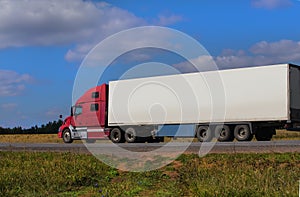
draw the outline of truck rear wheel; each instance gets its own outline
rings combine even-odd
[[[253,134],[252,134],[248,125],[237,125],[234,130],[234,137],[239,141],[251,141],[253,137]]]
[[[211,141],[213,137],[213,133],[212,133],[210,128],[208,127],[210,126],[199,126],[196,131],[196,135],[197,139],[201,142],[207,142]]]
[[[111,130],[110,133],[109,137],[112,142],[115,143],[120,143],[124,142],[124,137],[120,129],[119,128],[115,128]]]
[[[131,127],[127,128],[125,131],[125,136],[124,134],[126,142],[131,143],[133,143],[137,141],[137,138],[135,129]]]
[[[71,133],[69,128],[65,128],[67,129],[64,129],[62,137],[63,137],[64,144],[65,143],[72,143],[73,141],[72,136],[71,138]]]
[[[225,125],[217,125],[215,128],[215,134],[218,140],[218,141],[222,142],[229,141],[233,141],[234,137],[232,132],[231,131],[229,126]]]

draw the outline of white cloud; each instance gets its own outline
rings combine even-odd
[[[187,46],[180,46],[173,41],[177,39],[179,40],[183,38],[182,34],[176,34],[177,32],[166,28],[155,26],[148,26],[146,27],[140,27],[131,29],[107,38],[102,41],[100,45],[92,50],[88,57],[84,62],[84,67],[100,67],[98,66],[104,67],[108,65],[112,61],[119,56],[126,54],[126,58],[122,57],[124,61],[129,62],[144,61],[149,60],[154,57],[157,51],[148,52],[142,49],[149,48],[155,48],[172,50],[177,51],[184,50],[181,48]],[[76,58],[76,55],[72,53],[68,53]],[[186,44],[181,41],[182,45]],[[82,53],[82,57],[85,55]]]
[[[207,71],[212,70],[216,70],[217,66],[216,68],[213,57],[208,55],[205,55],[189,60],[189,62],[187,61],[172,65],[181,72],[183,73],[192,72]]]
[[[0,0],[0,48],[30,46],[40,46],[71,45],[76,46],[65,54],[65,59],[69,61],[76,61],[80,60],[99,42],[108,36],[125,29],[150,24],[146,20],[138,17],[126,10],[114,6],[104,2],[96,2],[80,0],[15,0]],[[159,15],[158,20],[154,20],[154,24],[167,25],[175,23],[183,18],[174,14],[165,15]]]
[[[78,0],[70,1],[65,0],[59,1],[49,0],[51,1],[43,0],[39,1],[31,0],[2,0],[0,3],[1,10],[0,15],[0,48],[8,47],[34,45],[44,45],[63,44],[67,44],[75,40],[79,40],[92,34],[93,28],[96,24],[96,19],[104,14],[97,12],[97,9],[94,4],[88,2],[84,3]]]
[[[282,56],[286,56],[293,55],[297,54],[298,56],[300,49],[300,42],[296,42],[291,40],[280,40],[280,41],[269,43],[265,41],[260,41],[262,42],[257,43],[250,48],[250,51],[254,54],[260,55],[259,54],[275,56],[275,55]]]
[[[18,105],[15,103],[5,103],[1,105],[1,109],[5,110],[6,111],[14,110]]]
[[[80,44],[78,45],[73,49],[68,50],[68,51],[65,56],[65,59],[69,61],[79,61],[83,59],[87,54],[94,46],[96,44],[91,44],[91,43],[89,44]]]
[[[246,51],[242,50],[237,50],[227,49],[223,50],[222,54],[218,56],[212,57],[218,67],[221,69],[230,68],[251,66],[255,66],[272,64],[287,63],[300,63],[300,41],[284,40],[273,42],[269,42],[263,41],[256,43]],[[190,60],[195,64],[199,66],[200,70],[212,70],[216,69],[212,66],[211,60],[213,60],[208,56],[204,56]],[[194,72],[197,70],[187,62],[182,62],[173,66],[184,72]]]
[[[167,16],[163,15],[159,15],[158,17],[158,21],[157,24],[160,25],[164,26],[173,24],[179,22],[183,20],[183,17],[179,15],[172,14]]]
[[[51,109],[47,109],[49,110],[45,112],[47,113],[45,113],[47,118],[58,118],[59,114],[60,116],[61,110],[57,108],[53,108]]]
[[[97,42],[109,35],[124,29],[140,25],[145,24],[144,20],[135,16],[131,13],[127,11],[110,5],[106,3],[94,3],[90,1],[74,0],[42,0],[38,1],[34,0],[2,0],[0,3],[1,12],[0,13],[0,48],[39,45],[46,46],[64,44],[79,44],[75,51],[80,53],[83,47],[79,45],[83,43],[87,46],[88,44]],[[71,55],[66,58],[73,58]]]
[[[230,54],[225,52],[221,55],[214,58],[218,66],[223,67],[237,67],[250,66],[270,64],[283,63],[300,62],[300,41],[284,40],[274,42],[270,42],[262,41],[255,44],[246,52],[241,50],[237,51],[231,50],[233,52]]]
[[[272,9],[281,8],[290,7],[292,4],[293,3],[289,0],[252,0],[251,4],[252,4],[253,7],[257,8]]]
[[[23,91],[25,90],[25,84],[33,81],[33,79],[30,75],[26,74],[20,74],[14,71],[8,70],[0,70],[0,97],[3,96],[14,96],[18,95]]]

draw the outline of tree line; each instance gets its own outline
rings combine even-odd
[[[57,120],[59,121],[51,121],[46,124],[43,124],[40,126],[35,125],[30,128],[15,127],[13,128],[2,128],[0,125],[0,134],[53,134],[58,133],[58,130],[59,128],[62,124],[62,120]]]

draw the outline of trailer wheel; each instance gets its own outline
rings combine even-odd
[[[211,141],[213,137],[213,133],[212,133],[210,128],[208,127],[210,126],[199,126],[196,131],[196,135],[197,139],[201,142],[207,142]]]
[[[65,128],[67,129],[64,129],[62,137],[63,137],[64,144],[65,143],[72,143],[73,141],[72,136],[71,138],[71,133],[69,128]]]
[[[126,129],[125,132],[125,136],[124,134],[126,142],[131,143],[133,143],[137,141],[137,138],[136,133],[134,128],[130,127]]]
[[[124,142],[124,138],[120,129],[119,128],[115,128],[111,130],[110,133],[109,137],[112,142],[115,143],[120,143]]]
[[[271,140],[274,133],[276,133],[275,129],[274,128],[270,128],[266,127],[265,128],[261,128],[256,131],[255,136],[256,140],[259,141],[269,141]]]
[[[253,134],[252,134],[248,125],[237,125],[234,130],[234,137],[239,141],[251,141],[253,137]]]
[[[229,126],[225,125],[217,125],[215,128],[215,134],[218,140],[218,141],[222,142],[229,141],[233,141],[234,137],[232,132],[231,131]]]

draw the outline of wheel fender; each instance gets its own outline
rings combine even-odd
[[[71,133],[71,138],[74,139],[74,127],[72,125],[68,125],[70,126],[68,127]]]

